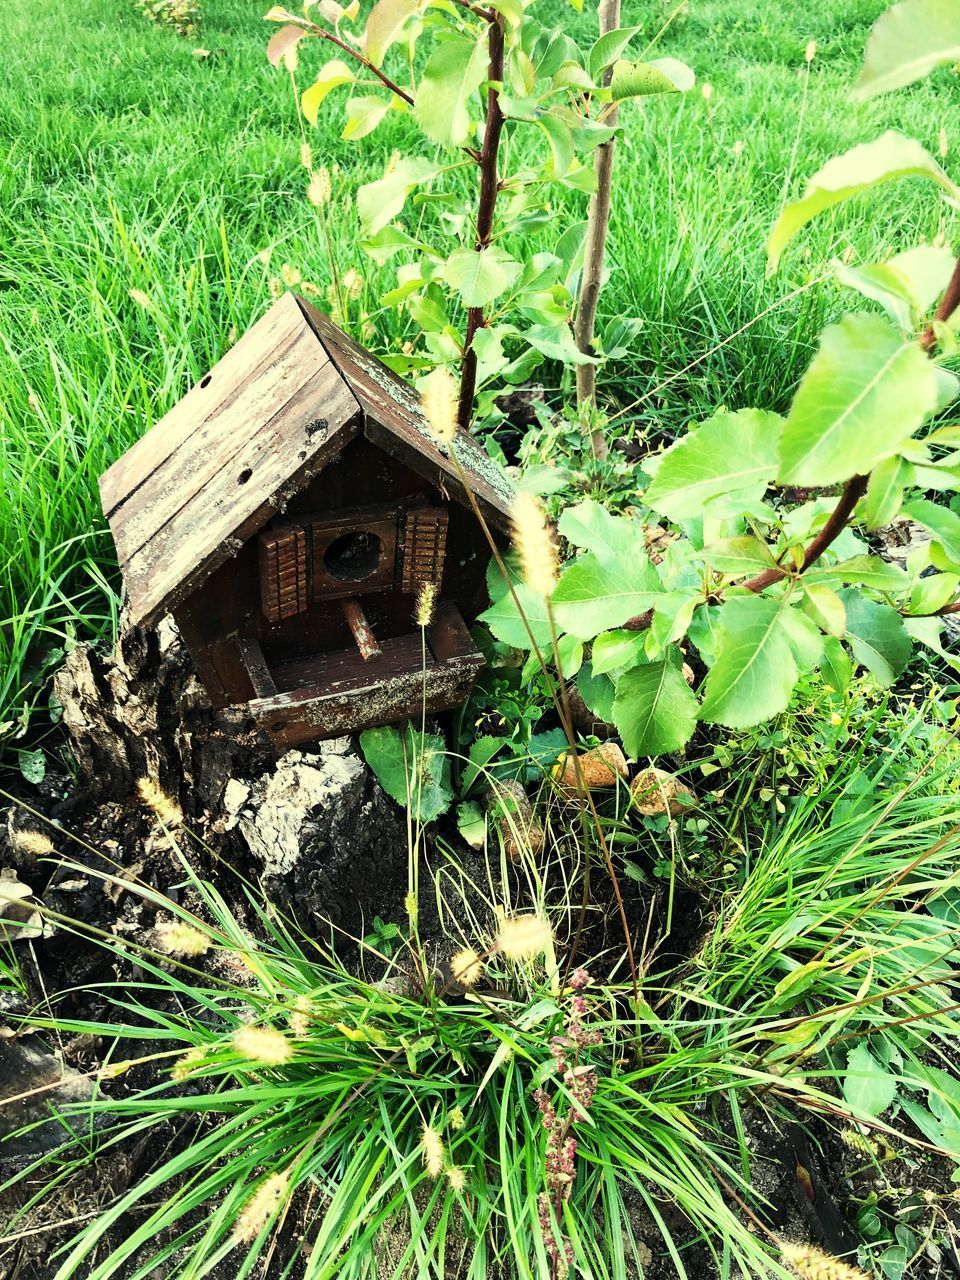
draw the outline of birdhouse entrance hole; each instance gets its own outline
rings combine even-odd
[[[377,571],[382,553],[382,543],[377,535],[367,530],[357,530],[342,535],[328,546],[323,556],[324,566],[331,577],[344,582],[359,582],[369,577]]]

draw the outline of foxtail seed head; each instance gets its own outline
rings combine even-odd
[[[238,1243],[249,1243],[256,1239],[258,1235],[285,1198],[289,1185],[289,1173],[285,1171],[270,1176],[254,1191],[236,1222],[233,1232],[233,1240]]]
[[[497,950],[508,960],[517,961],[529,960],[545,953],[551,948],[553,939],[549,924],[542,917],[532,914],[526,914],[504,920],[500,926],[496,941]]]
[[[784,1259],[800,1280],[869,1280],[864,1272],[813,1246],[781,1242],[781,1251]]]
[[[443,1173],[444,1157],[444,1146],[438,1131],[424,1123],[421,1139],[424,1165],[430,1177],[436,1179]]]
[[[293,1055],[293,1048],[286,1036],[275,1028],[246,1025],[237,1029],[231,1038],[232,1047],[241,1056],[251,1061],[264,1066],[280,1066],[289,1061]]]
[[[140,797],[144,804],[150,809],[163,825],[169,828],[179,826],[183,821],[183,813],[176,801],[165,793],[155,780],[145,776],[138,781],[137,788]]]
[[[542,505],[534,495],[520,492],[515,498],[511,510],[511,520],[513,540],[520,559],[522,579],[532,590],[545,597],[551,596],[557,581],[557,552],[552,532],[547,522]]]
[[[456,437],[458,416],[457,407],[457,386],[454,378],[447,369],[438,366],[424,379],[421,390],[422,408],[432,433],[437,440],[446,445],[452,444]]]

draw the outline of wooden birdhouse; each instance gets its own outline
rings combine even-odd
[[[302,298],[285,295],[162,420],[101,477],[101,500],[116,543],[133,624],[150,625],[172,612],[214,707],[243,704],[279,748],[386,723],[420,711],[425,690],[427,711],[434,712],[462,704],[483,662],[467,629],[484,604],[484,575],[490,548],[461,482],[461,470],[484,520],[493,531],[505,531],[511,490],[499,470],[470,436],[460,434],[452,447],[460,468],[433,441],[413,390]],[[425,659],[414,613],[417,594],[426,583],[438,588]]]

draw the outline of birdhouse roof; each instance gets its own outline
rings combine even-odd
[[[127,590],[131,622],[149,625],[190,596],[342,451],[360,433],[456,501],[468,504],[460,469],[486,520],[497,529],[505,530],[512,493],[504,474],[471,437],[461,432],[452,446],[456,461],[442,453],[431,436],[416,391],[301,298],[286,293],[182,400],[100,477],[101,499],[115,542]]]

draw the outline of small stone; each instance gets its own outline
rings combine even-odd
[[[698,803],[696,793],[687,785],[668,772],[655,767],[640,771],[632,780],[630,788],[633,804],[637,812],[645,817],[667,813],[671,818]]]
[[[555,767],[554,775],[559,787],[565,794],[574,795],[578,792],[577,773],[577,759],[584,787],[589,790],[615,786],[618,780],[628,778],[627,763],[621,748],[614,742],[605,742],[594,748],[574,754],[567,751]]]

